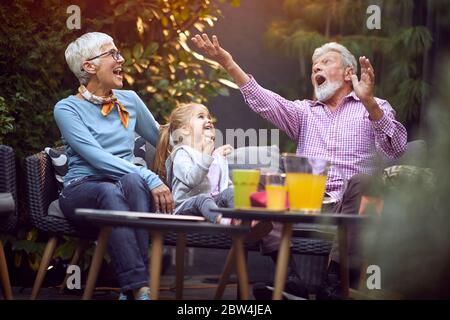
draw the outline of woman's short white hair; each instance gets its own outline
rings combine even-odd
[[[344,46],[335,42],[329,42],[316,49],[315,50],[312,57],[312,61],[314,61],[320,57],[321,56],[331,51],[332,51],[336,52],[340,54],[342,58],[344,68],[346,67],[350,67],[352,68],[354,73],[356,74],[357,72],[357,64],[356,59],[352,53]]]
[[[65,52],[66,62],[71,70],[82,84],[87,84],[90,78],[90,74],[83,70],[82,65],[84,61],[102,53],[102,47],[108,44],[112,44],[114,39],[105,33],[97,32],[90,32],[81,36],[69,44]],[[95,59],[90,62],[96,64],[98,60]]]

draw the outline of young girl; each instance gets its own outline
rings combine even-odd
[[[179,106],[170,114],[169,123],[160,127],[160,138],[156,153],[154,171],[170,185],[175,204],[175,214],[203,215],[209,222],[224,224],[239,224],[239,221],[222,218],[221,214],[211,211],[219,207],[233,207],[233,194],[232,183],[229,178],[226,157],[234,149],[229,145],[224,145],[214,150],[215,130],[208,110],[204,105],[191,103]],[[261,237],[269,233],[272,228],[271,222],[252,222],[252,234],[257,234]]]

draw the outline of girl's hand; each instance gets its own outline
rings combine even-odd
[[[215,156],[217,155],[225,157],[229,155],[233,151],[233,147],[231,145],[227,144],[220,147],[213,151],[212,155]]]
[[[214,137],[209,136],[205,136],[203,137],[202,152],[209,155],[212,155],[215,146],[214,145]]]

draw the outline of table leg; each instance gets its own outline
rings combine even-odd
[[[237,268],[238,279],[240,291],[240,295],[242,300],[249,300],[249,291],[248,278],[246,262],[245,257],[244,244],[243,237],[239,235],[233,237],[233,245],[235,248],[236,270]]]
[[[99,234],[97,243],[91,263],[86,284],[86,289],[85,287],[84,293],[82,297],[83,300],[87,300],[91,299],[94,289],[95,285],[105,252],[106,252],[108,240],[110,233],[112,229],[111,227],[102,227]]]
[[[362,265],[359,271],[359,275],[358,290],[363,291],[366,286],[366,278],[367,276],[366,271],[368,267],[369,266],[367,261],[364,261],[361,263]]]
[[[224,268],[220,276],[217,289],[214,298],[216,300],[221,299],[222,297],[232,269],[233,265],[235,261],[235,248],[234,244],[233,244],[227,256],[227,257]]]
[[[185,258],[186,240],[186,233],[177,233],[176,252],[176,299],[181,300],[183,296],[184,276],[184,262]]]
[[[347,225],[343,224],[339,224],[338,229],[338,244],[339,252],[340,276],[342,292],[344,297],[347,298],[349,295],[349,269],[348,250]]]
[[[163,246],[163,236],[162,232],[152,232],[152,240],[151,261],[150,274],[151,300],[158,300],[159,294],[159,284],[161,271],[161,267]]]
[[[245,261],[245,265],[248,266],[248,251],[244,246],[244,253]],[[239,284],[237,285],[236,300],[242,300],[240,294],[240,288]],[[247,271],[247,275],[248,273],[248,268],[246,269]],[[245,242],[245,237],[244,239],[244,244]]]
[[[292,232],[292,223],[287,223],[283,225],[282,237],[278,255],[276,269],[274,287],[273,300],[282,300],[282,293],[284,288],[287,270],[288,264],[289,255],[291,238]]]

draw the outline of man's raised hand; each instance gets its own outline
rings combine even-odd
[[[364,56],[359,58],[361,72],[361,76],[359,82],[356,74],[352,74],[352,82],[354,91],[357,96],[363,103],[371,100],[374,96],[374,87],[375,77],[374,70],[369,60]]]
[[[200,49],[210,58],[216,61],[220,64],[226,69],[233,61],[232,57],[228,51],[224,50],[220,45],[217,36],[213,35],[212,38],[212,42],[209,38],[207,34],[198,35],[198,34],[191,39],[196,46]]]
[[[369,60],[364,56],[359,58],[361,72],[361,76],[359,82],[357,77],[354,73],[351,78],[353,86],[353,89],[356,95],[361,101],[367,110],[369,114],[369,119],[374,120],[379,120],[383,115],[383,113],[376,101],[374,97],[374,89],[375,77],[374,70]]]
[[[250,79],[249,77],[240,67],[233,59],[230,53],[225,50],[220,46],[217,36],[213,35],[212,38],[212,42],[206,34],[196,35],[191,39],[198,48],[203,51],[205,55],[209,58],[218,62],[228,73],[239,87],[247,83]]]

